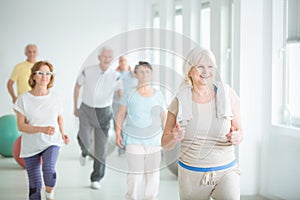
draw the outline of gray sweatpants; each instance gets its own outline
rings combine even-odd
[[[105,172],[106,150],[106,145],[108,138],[108,133],[110,126],[110,121],[112,117],[112,111],[111,106],[103,108],[93,108],[86,105],[82,103],[78,112],[79,118],[79,130],[77,138],[82,151],[82,155],[85,156],[89,155],[94,159],[93,171],[90,178],[92,182],[95,181],[100,181],[103,177]],[[91,138],[94,129],[94,155],[90,154]]]
[[[228,169],[212,172],[197,172],[186,169],[178,165],[178,179],[180,198],[182,200],[210,200],[210,196],[211,197],[216,200],[240,200],[240,170],[235,166]]]

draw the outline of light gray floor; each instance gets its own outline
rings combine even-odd
[[[126,173],[121,171],[126,170],[126,161],[125,157],[119,157],[116,150],[108,156],[107,162],[108,164],[105,177],[101,182],[102,188],[99,190],[94,190],[90,189],[90,183],[89,178],[92,167],[92,160],[88,161],[87,165],[83,167],[79,165],[78,156],[80,152],[75,139],[73,139],[70,145],[63,148],[60,153],[59,160],[57,164],[57,170],[58,178],[55,193],[56,200],[83,200],[98,199],[119,200],[123,199],[126,191]],[[0,157],[0,200],[23,200],[27,198],[28,188],[26,171],[19,166],[15,161],[14,158],[4,158]],[[161,173],[161,177],[159,199],[162,200],[174,200],[179,199],[178,194],[178,190],[176,178],[167,168],[162,168]],[[243,200],[264,200],[266,199],[256,196],[252,196],[248,197],[242,197]]]

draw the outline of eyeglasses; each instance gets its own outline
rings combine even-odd
[[[51,72],[37,71],[33,73],[40,76],[44,76],[42,75],[47,76],[51,76],[55,73]]]

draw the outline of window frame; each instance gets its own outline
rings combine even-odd
[[[290,91],[290,70],[288,56],[288,46],[296,42],[300,44],[300,35],[299,31],[297,37],[289,37],[289,18],[288,4],[289,0],[278,0],[274,1],[273,10],[273,26],[277,26],[272,30],[273,43],[272,72],[272,126],[278,126],[285,127],[298,130],[300,127],[300,117],[293,115],[290,109],[290,100],[291,96]],[[300,23],[298,26],[298,30],[300,30]]]

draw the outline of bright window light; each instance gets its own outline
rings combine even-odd
[[[206,7],[201,9],[201,26],[200,24],[201,30],[200,37],[201,45],[205,47],[210,49],[210,7]]]
[[[300,84],[299,80],[300,70],[300,43],[288,43],[286,47],[286,65],[288,78],[287,80],[288,90],[287,94],[288,98],[288,106],[290,114],[288,122],[291,125],[299,126],[300,112]]]

